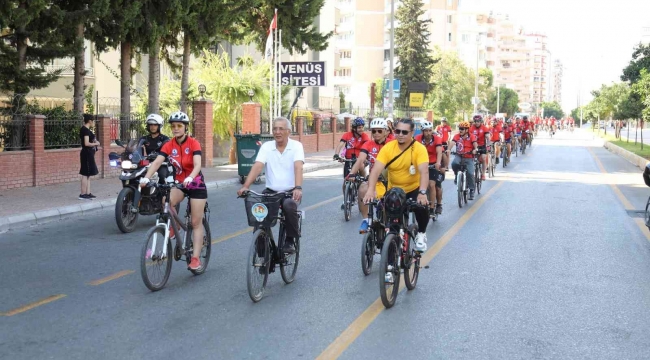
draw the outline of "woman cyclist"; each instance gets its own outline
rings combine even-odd
[[[144,185],[148,183],[151,177],[158,169],[166,158],[175,167],[175,180],[183,184],[184,189],[180,190],[175,188],[171,189],[170,206],[175,206],[184,199],[184,194],[188,194],[191,208],[191,222],[193,238],[193,254],[188,268],[195,271],[201,267],[200,256],[203,244],[204,230],[202,226],[202,221],[207,200],[207,190],[201,170],[201,146],[197,140],[188,135],[189,118],[184,112],[176,112],[170,116],[169,120],[172,130],[173,138],[162,146],[156,159],[151,165],[145,177],[139,182]],[[173,232],[170,237],[174,237]]]

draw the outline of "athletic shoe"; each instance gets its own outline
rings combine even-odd
[[[369,219],[363,219],[359,229],[359,233],[362,234],[368,233],[367,232],[369,227],[368,220]]]
[[[189,263],[188,269],[193,270],[197,270],[201,267],[201,263],[198,257],[192,257],[191,260],[190,265]]]
[[[416,244],[416,251],[420,252],[424,252],[427,251],[427,238],[425,233],[418,233],[416,236],[415,240]]]

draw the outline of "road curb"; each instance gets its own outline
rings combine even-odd
[[[60,207],[40,210],[35,212],[29,212],[0,218],[0,233],[17,228],[38,225],[50,222],[69,218],[102,210],[113,209],[117,199],[106,199],[99,201],[85,202],[78,205],[71,205]],[[230,186],[239,184],[239,177],[236,178],[206,182],[206,188],[212,189]],[[305,164],[304,173],[312,172],[324,169],[340,167],[340,163],[334,161],[333,163]]]
[[[609,142],[605,141],[603,146],[608,150],[613,153],[622,157],[627,160],[634,165],[643,170],[650,161],[629,151]]]

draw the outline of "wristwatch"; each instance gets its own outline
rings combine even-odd
[[[298,190],[302,190],[302,187],[300,186],[295,186],[294,189]]]
[[[425,190],[419,190],[419,194],[423,195],[427,195],[427,191]]]

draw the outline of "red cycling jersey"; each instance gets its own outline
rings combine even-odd
[[[481,127],[477,127],[473,124],[470,128],[469,132],[476,137],[478,145],[479,146],[484,146],[486,145],[485,134],[489,132],[489,129],[484,125],[479,126]]]
[[[504,134],[504,138],[505,140],[509,140],[511,138],[512,134],[514,131],[514,129],[512,125],[507,125],[502,128]]]
[[[373,140],[367,141],[362,147],[360,151],[367,154],[367,160],[370,164],[370,169],[371,171],[376,160],[377,155],[381,149],[385,144],[389,142],[388,137],[381,145]]]
[[[435,133],[432,134],[432,139],[428,141],[424,140],[423,134],[417,135],[415,138],[416,141],[422,143],[426,148],[428,153],[429,159],[429,163],[432,164],[437,161],[437,148],[441,146],[443,142],[442,137]]]
[[[438,125],[435,130],[436,132],[442,136],[442,142],[447,143],[449,140],[452,130],[451,126],[447,125]]]
[[[348,132],[342,135],[341,142],[345,142],[345,147],[346,151],[345,155],[346,159],[350,159],[358,157],[361,149],[364,144],[368,141],[370,141],[370,138],[367,133],[362,133],[360,137],[355,137],[352,132]]]
[[[194,163],[193,156],[202,154],[200,143],[195,139],[187,135],[182,144],[178,144],[175,136],[172,140],[165,143],[160,150],[160,154],[166,157],[170,163],[174,166],[176,174],[175,175],[175,180],[182,182],[189,176],[194,169]]]
[[[500,133],[503,132],[502,126],[498,124],[496,126],[488,128],[491,135],[491,142],[496,142],[500,141]]]
[[[456,144],[456,152],[459,154],[463,154],[462,157],[467,158],[471,158],[474,156],[471,152],[473,149],[473,143],[478,142],[475,136],[471,134],[468,134],[463,137],[462,138],[460,134],[456,134],[452,139]]]

